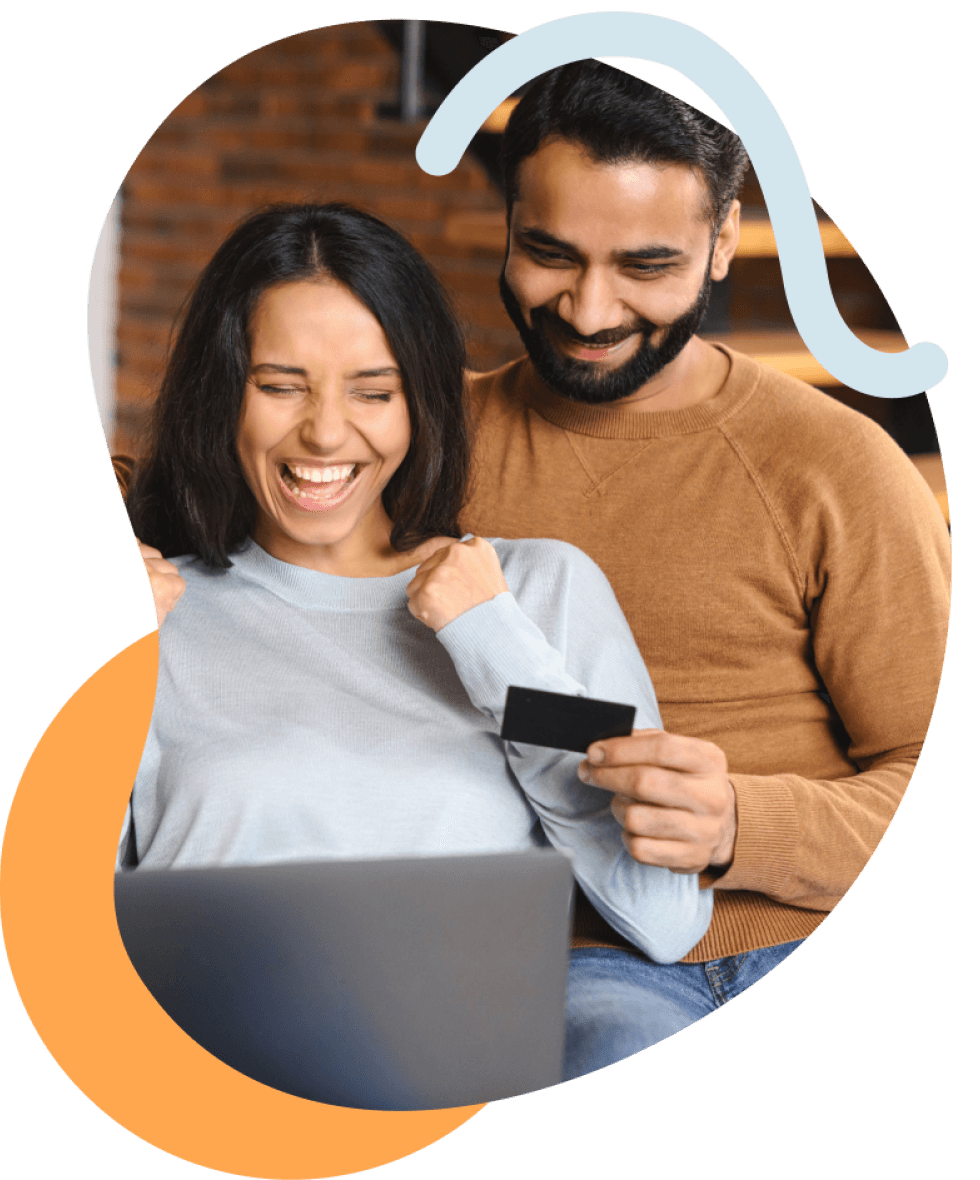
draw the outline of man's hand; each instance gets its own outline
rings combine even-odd
[[[408,604],[411,614],[436,632],[466,611],[508,590],[495,549],[485,539],[474,537],[466,541],[448,540],[419,565],[416,575],[406,588],[409,600]]]
[[[156,610],[158,628],[174,607],[186,588],[186,583],[175,565],[163,558],[159,550],[138,541],[139,547],[150,583]]]
[[[726,867],[733,858],[737,822],[734,790],[729,778],[725,753],[713,743],[654,730],[640,730],[628,737],[608,739],[592,744],[579,768],[580,779],[614,793],[611,810],[623,829],[623,839],[631,855],[639,862],[665,867],[677,873],[699,873],[710,867]]]

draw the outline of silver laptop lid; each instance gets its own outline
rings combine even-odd
[[[293,864],[255,867],[123,872],[116,875],[116,911],[123,943],[146,986],[176,1023],[216,1057],[262,1083],[318,1102],[382,1110],[433,1109],[487,1102],[555,1084],[561,1077],[572,876],[569,858],[548,848],[524,853]]]

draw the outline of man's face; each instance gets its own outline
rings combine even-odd
[[[501,278],[501,296],[542,379],[563,397],[594,404],[623,400],[636,395],[681,354],[703,320],[712,279],[724,278],[728,262],[726,249],[715,259],[713,228],[705,215],[706,191],[701,177],[687,166],[638,163],[597,164],[577,144],[552,140],[521,164],[517,199],[512,207],[508,256]]]

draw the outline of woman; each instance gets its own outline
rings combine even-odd
[[[679,959],[700,939],[710,922],[711,896],[695,878],[636,864],[625,850],[606,793],[577,780],[577,755],[500,741],[499,730],[508,684],[636,703],[638,726],[660,725],[656,701],[641,658],[605,577],[583,553],[561,542],[460,539],[457,519],[466,482],[462,338],[435,278],[406,241],[374,217],[343,205],[277,207],[251,217],[225,241],[199,280],[169,361],[147,455],[127,501],[135,532],[174,561],[187,590],[161,630],[160,673],[152,724],[133,794],[126,860],[150,868],[345,857],[514,850],[550,842],[571,852],[579,884],[608,922],[659,963]]]

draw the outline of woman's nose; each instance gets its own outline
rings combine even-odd
[[[618,328],[622,324],[624,316],[623,306],[617,295],[614,282],[598,268],[588,268],[578,275],[559,299],[556,311],[581,337],[588,337],[600,332]]]
[[[348,424],[342,400],[332,397],[317,397],[308,401],[300,432],[301,440],[312,450],[327,453],[335,450],[342,446],[346,440],[348,431]]]

